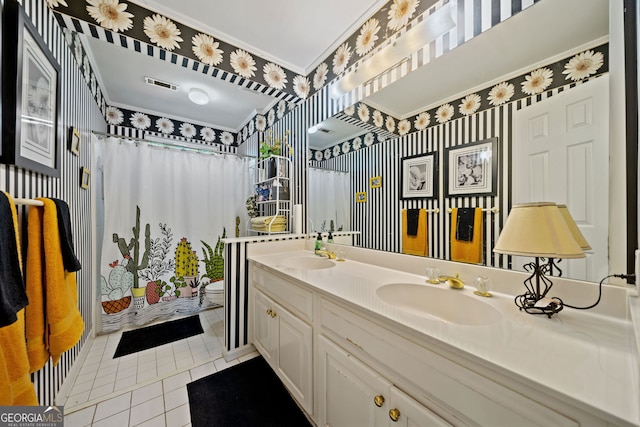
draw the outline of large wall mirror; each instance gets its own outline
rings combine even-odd
[[[616,129],[624,125],[623,100],[609,95],[614,79],[621,76],[624,61],[621,53],[622,31],[616,29],[609,35],[610,8],[622,24],[622,0],[592,0],[586,8],[582,0],[542,0],[521,12],[363,100],[351,108],[315,126],[308,139],[311,156],[310,169],[334,170],[348,178],[350,187],[341,201],[337,193],[314,185],[316,172],[310,172],[309,207],[310,229],[318,230],[334,213],[320,213],[315,206],[327,203],[349,207],[341,214],[351,216],[342,229],[362,232],[360,243],[363,247],[401,253],[401,213],[403,209],[427,208],[429,257],[451,259],[449,240],[452,221],[448,210],[453,207],[485,207],[484,223],[483,264],[503,268],[518,268],[518,261],[491,252],[510,207],[515,203],[548,200],[567,205],[593,248],[583,260],[560,263],[564,276],[597,282],[611,271],[626,271],[625,230],[609,225],[621,219],[620,207],[625,206],[624,152],[608,143],[621,136]],[[496,196],[475,195],[452,197],[445,192],[446,179],[443,175],[447,149],[490,138],[498,138],[499,163]],[[401,194],[401,159],[436,152],[437,164],[437,197],[406,199]],[[567,145],[543,156],[536,156],[543,148],[525,148],[524,140],[548,132],[551,125],[539,117],[555,117],[564,116],[557,126],[581,126],[586,129],[575,142],[559,136]],[[457,115],[462,101],[468,94],[479,94],[481,106],[476,114],[454,116],[450,123],[440,125],[434,113],[429,115],[427,129],[415,131],[416,114],[450,103]],[[401,120],[411,120],[411,131],[398,137],[397,122],[394,136],[374,125],[375,112]],[[532,72],[541,69],[551,70],[553,82],[536,96],[517,94],[526,82],[541,76]],[[579,57],[604,62],[587,78],[579,78],[565,66]],[[491,90],[503,82],[511,83],[516,93],[510,101],[501,104],[489,97]],[[358,117],[361,103],[368,107],[364,128]],[[540,176],[544,169],[552,174]]]

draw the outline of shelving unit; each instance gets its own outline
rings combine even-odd
[[[290,182],[291,160],[285,157],[279,156],[271,156],[256,163],[255,174],[254,190],[257,197],[256,206],[258,213],[258,218],[273,217],[266,223],[266,229],[257,228],[250,218],[246,227],[248,231],[260,234],[286,234],[290,232],[290,210],[291,189]],[[284,217],[284,225],[281,221],[281,216]]]

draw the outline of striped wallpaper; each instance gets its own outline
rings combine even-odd
[[[53,178],[9,165],[0,164],[0,190],[5,191],[16,197],[30,198],[37,197],[53,197],[65,200],[69,205],[76,252],[83,266],[77,275],[78,294],[80,310],[85,322],[85,331],[79,344],[63,355],[61,361],[54,367],[50,363],[32,375],[40,405],[51,405],[92,329],[92,285],[93,281],[92,260],[92,246],[90,201],[92,189],[84,190],[79,187],[79,171],[82,166],[91,167],[90,138],[90,131],[95,130],[105,131],[106,124],[65,40],[61,30],[53,15],[46,7],[44,0],[23,0],[24,8],[61,66],[61,125],[65,139],[60,141],[61,157],[61,179]],[[76,157],[67,148],[66,134],[70,126],[76,127],[81,133],[81,142],[80,156]],[[19,210],[22,236],[26,234],[26,207],[22,206]]]

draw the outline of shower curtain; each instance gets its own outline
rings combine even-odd
[[[166,319],[178,313],[193,313],[212,306],[204,296],[204,285],[223,278],[222,238],[235,236],[237,227],[246,222],[245,199],[250,192],[249,175],[249,160],[231,155],[206,154],[172,148],[167,148],[110,137],[99,141],[96,146],[103,173],[104,215],[104,232],[100,262],[101,332],[110,332],[132,325],[138,326],[160,319]]]
[[[333,222],[333,230],[340,230],[349,231],[351,227],[350,224],[350,182],[349,173],[313,168],[309,168],[309,211],[308,211],[310,222],[309,227],[314,231],[329,231]]]

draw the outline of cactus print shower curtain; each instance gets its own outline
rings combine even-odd
[[[204,288],[208,283],[223,279],[222,238],[235,235],[238,216],[242,225],[246,222],[245,199],[250,192],[249,175],[249,160],[230,155],[212,155],[177,149],[167,149],[140,142],[133,142],[111,137],[97,142],[97,163],[103,170],[104,206],[104,232],[100,262],[100,288],[101,332],[111,332],[131,325],[138,326],[160,319],[166,319],[179,314],[193,313],[213,306],[204,296]]]

